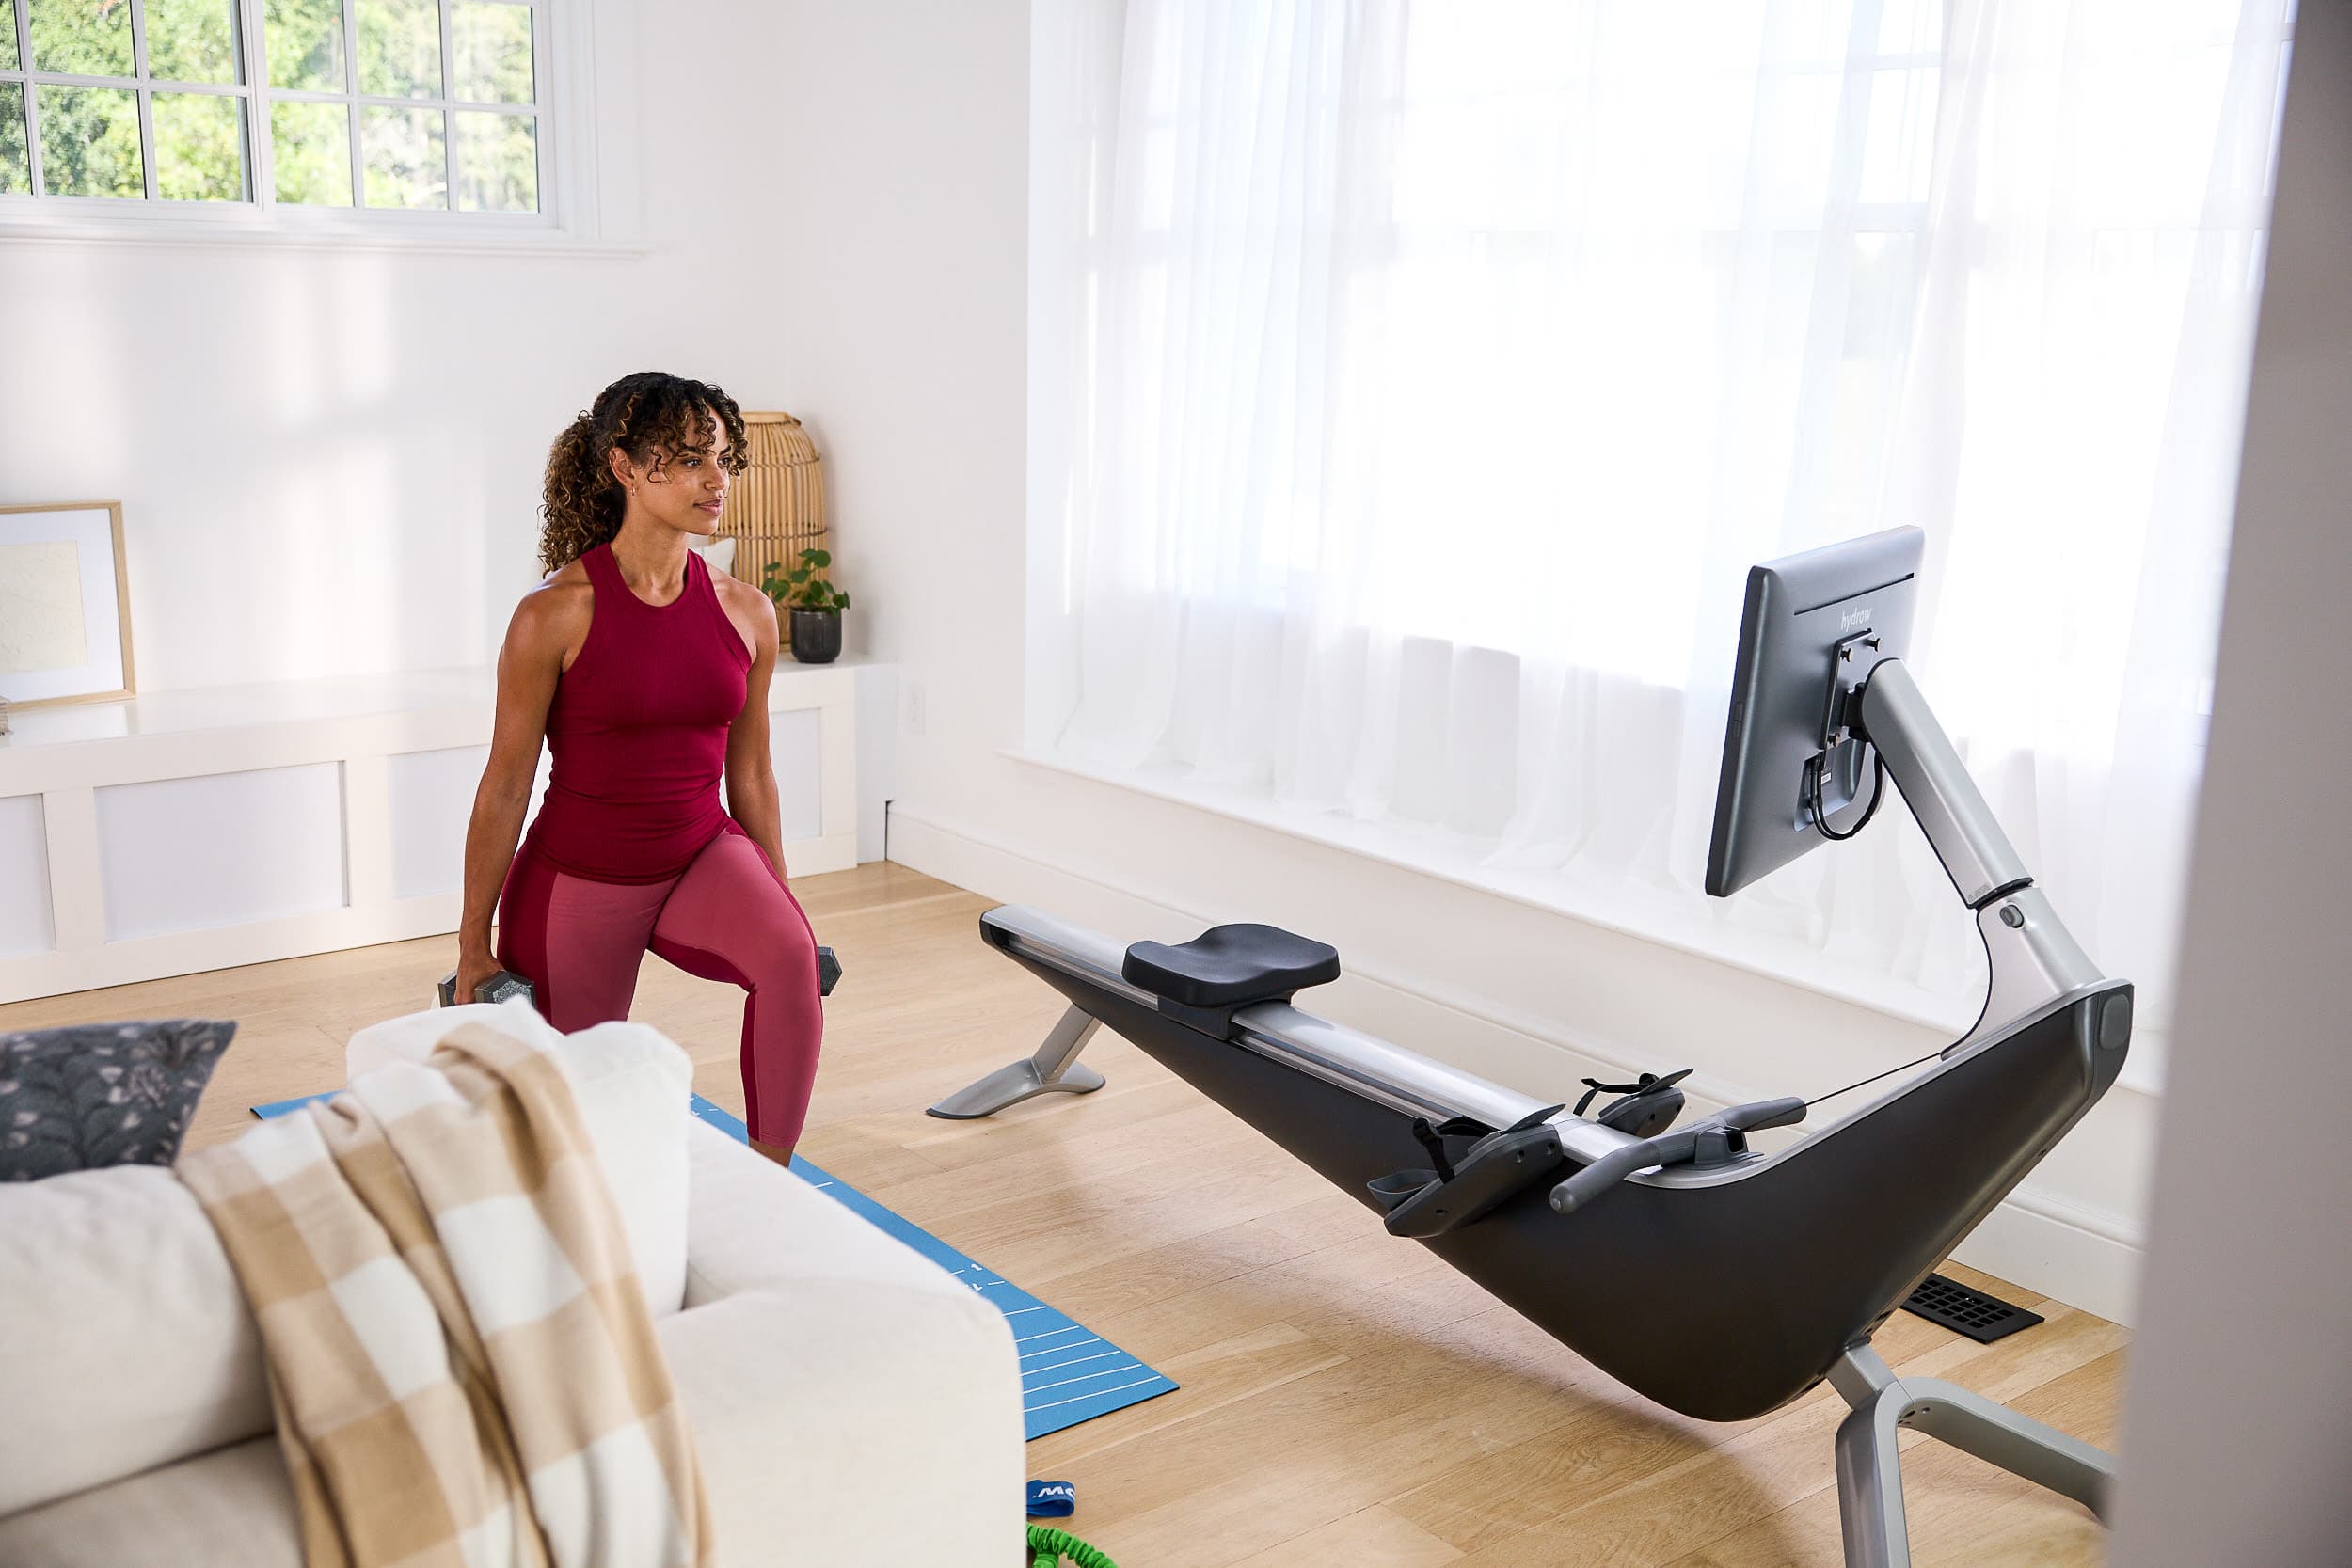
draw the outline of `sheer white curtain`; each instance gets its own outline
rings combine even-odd
[[[2102,962],[2163,989],[2201,750],[2287,22],[2280,0],[1949,0],[1660,4],[1653,0],[1077,0],[1099,48],[1048,83],[1073,111],[1039,123],[1067,144],[1070,284],[1057,364],[1073,387],[1054,484],[1078,637],[1061,753],[1089,765],[1236,786],[1297,810],[1388,823],[1422,851],[1613,916],[1851,974],[1895,974],[1956,1001],[1974,998],[1979,963],[1931,857],[1907,827],[1807,861],[1724,905],[1699,895],[1741,579],[1751,562],[1899,522],[1931,533],[1918,673],[2023,849]]]

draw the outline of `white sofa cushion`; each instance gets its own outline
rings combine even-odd
[[[209,1219],[173,1174],[156,1166],[125,1166],[0,1185],[0,1515],[270,1431],[272,1420],[258,1332]],[[551,1043],[566,1072],[628,1235],[641,1286],[656,1318],[676,1313],[685,1294],[691,1064],[681,1050],[650,1027],[612,1022],[563,1037],[519,1002],[507,1008],[472,1005],[388,1022],[353,1037],[348,1061],[360,1070],[396,1059],[421,1059],[447,1031],[473,1019]]]
[[[690,1131],[692,1193],[688,1309],[659,1325],[667,1358],[694,1431],[723,1563],[798,1568],[871,1559],[880,1541],[892,1561],[991,1568],[1022,1542],[1025,1441],[1019,1361],[1007,1318],[971,1288],[822,1193],[699,1121]]]
[[[657,1328],[694,1433],[722,1568],[808,1568],[871,1559],[880,1541],[889,1560],[981,1568],[1006,1561],[1020,1538],[1024,1450],[1018,1362],[1010,1330],[1000,1312],[917,1254],[713,1129],[692,1127],[692,1300]],[[13,1568],[112,1568],[128,1561],[168,1560],[178,1568],[298,1568],[300,1553],[290,1496],[273,1438],[225,1449],[0,1520],[0,1560]]]
[[[641,1290],[653,1317],[676,1311],[684,1301],[688,1211],[687,1134],[692,1065],[682,1050],[649,1025],[610,1022],[564,1037],[521,999],[501,1004],[472,1004],[424,1010],[369,1026],[353,1035],[346,1048],[346,1081],[393,1061],[422,1062],[445,1035],[467,1022],[479,1022],[552,1049],[571,1085],[630,1243]]]
[[[691,1192],[686,1305],[691,1307],[772,1283],[866,1281],[977,1299],[974,1291],[930,1260],[787,1170],[785,1182],[767,1180],[779,1167],[709,1124],[693,1120],[689,1136]]]
[[[119,1166],[0,1187],[0,1514],[271,1429],[272,1418],[257,1328],[212,1226],[193,1196],[163,1166]]]

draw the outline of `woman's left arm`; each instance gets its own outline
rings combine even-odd
[[[780,880],[787,875],[782,852],[780,809],[770,748],[769,689],[779,652],[779,636],[774,607],[765,594],[748,587],[734,595],[739,605],[731,618],[752,634],[753,660],[747,675],[744,706],[730,727],[726,763],[726,785],[731,816],[766,853]]]

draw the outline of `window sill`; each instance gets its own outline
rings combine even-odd
[[[288,221],[262,216],[259,212],[149,208],[140,203],[137,211],[99,214],[87,212],[34,215],[0,208],[0,244],[71,246],[142,245],[201,249],[261,249],[285,251],[359,251],[437,255],[528,255],[593,260],[640,260],[652,252],[644,243],[592,240],[550,225],[510,225],[467,217],[397,214],[333,214],[317,221]]]
[[[1482,865],[1447,851],[1440,833],[1282,805],[1252,791],[1086,764],[1017,747],[998,753],[1016,763],[1134,792],[1209,813],[1649,942],[1854,1006],[1957,1039],[1975,1025],[1981,997],[1960,1002],[1915,984],[1828,959],[1781,936],[1733,927],[1692,916],[1677,896],[1654,889],[1612,895],[1576,886],[1555,875]],[[2118,1081],[2120,1086],[2151,1095],[2162,1094],[2162,1051],[2137,1050]]]

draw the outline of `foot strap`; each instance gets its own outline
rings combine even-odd
[[[1026,1513],[1029,1517],[1066,1518],[1074,1513],[1074,1483],[1065,1481],[1030,1481],[1026,1486]]]

